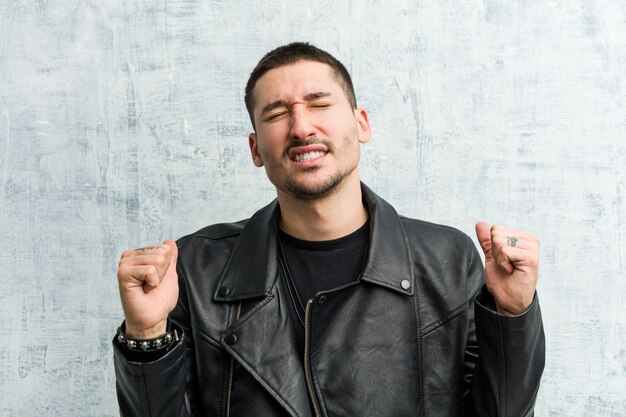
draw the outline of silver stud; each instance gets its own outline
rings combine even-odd
[[[162,340],[159,338],[158,337],[155,341],[155,346],[158,348],[162,346]]]
[[[170,343],[172,341],[172,337],[171,333],[167,333],[165,337],[165,341],[166,343]]]
[[[127,341],[127,347],[131,349],[133,349],[136,345],[136,344],[135,340],[129,339]]]
[[[411,285],[410,281],[405,279],[401,281],[401,287],[405,290],[406,290],[410,289]]]
[[[146,350],[150,347],[150,343],[147,341],[142,341],[140,345],[141,349],[145,351]]]
[[[124,344],[126,339],[125,338],[122,334],[119,334],[117,339],[120,344]]]

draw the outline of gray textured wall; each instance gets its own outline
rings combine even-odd
[[[537,407],[537,416],[626,416],[626,123],[625,90],[626,2],[617,0],[445,1],[318,1],[311,5],[263,0],[26,1],[0,0],[0,416],[116,416],[110,339],[122,317],[115,277],[118,256],[124,248],[184,235],[210,223],[245,218],[274,194],[262,171],[252,167],[247,149],[248,122],[241,95],[249,71],[265,51],[291,40],[309,40],[339,56],[353,74],[360,104],[370,111],[374,139],[364,147],[362,170],[366,182],[407,215],[449,224],[471,233],[477,219],[523,227],[543,238],[539,292],[544,310],[549,355]]]

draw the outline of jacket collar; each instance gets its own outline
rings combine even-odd
[[[278,276],[277,243],[278,220],[280,215],[278,203],[275,199],[270,204],[256,212],[245,225],[221,275],[219,283],[214,295],[214,301],[236,301],[265,296],[269,294]],[[412,261],[405,230],[397,213],[393,207],[362,183],[361,186],[364,199],[367,205],[370,218],[370,242],[365,266],[359,280],[385,287],[407,295],[413,295],[415,286]],[[409,286],[405,289],[402,285],[403,280],[408,280]]]

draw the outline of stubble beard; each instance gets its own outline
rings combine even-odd
[[[348,173],[337,172],[327,178],[324,182],[314,185],[306,185],[293,180],[294,179],[287,179],[285,186],[287,192],[296,199],[303,200],[313,200],[327,197],[333,193],[341,183]],[[313,172],[318,170],[317,166],[307,169],[307,172]]]
[[[322,182],[312,185],[306,184],[296,181],[292,178],[287,178],[284,185],[286,190],[293,198],[307,201],[326,198],[338,190],[340,185],[346,177],[353,173],[358,165],[358,157],[355,165],[344,171],[338,171],[331,174]],[[306,145],[317,143],[321,143],[325,145],[330,153],[335,153],[335,148],[332,143],[324,140],[313,139],[307,141]],[[321,168],[318,167],[312,167],[304,170],[312,175]],[[299,145],[297,144],[291,146],[285,150],[285,155],[287,155],[291,147]],[[350,144],[351,140],[348,135],[344,141]],[[356,153],[361,153],[357,145]]]

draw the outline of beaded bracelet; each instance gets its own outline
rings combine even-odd
[[[151,352],[160,350],[166,348],[174,342],[180,340],[176,329],[167,331],[166,333],[155,338],[140,340],[132,339],[124,333],[124,324],[117,329],[116,339],[119,343],[130,350],[134,351]],[[169,320],[167,328],[169,329]]]

